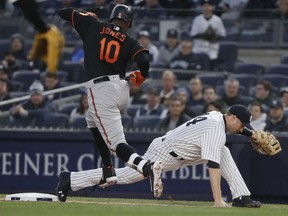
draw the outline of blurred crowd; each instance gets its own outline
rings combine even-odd
[[[229,107],[235,104],[242,104],[249,107],[252,114],[252,126],[256,129],[271,131],[288,132],[288,82],[282,85],[277,85],[273,80],[263,79],[266,69],[263,65],[262,70],[246,71],[239,67],[237,72],[237,56],[237,46],[229,46],[226,52],[220,42],[226,37],[226,30],[223,23],[223,19],[237,19],[241,16],[250,17],[258,17],[285,18],[288,11],[288,0],[268,0],[264,1],[250,0],[158,0],[117,0],[113,1],[105,0],[56,0],[52,1],[41,1],[38,6],[45,9],[43,13],[56,14],[61,7],[77,7],[96,13],[100,18],[107,19],[113,6],[118,3],[130,5],[136,8],[135,18],[142,19],[146,18],[161,19],[172,17],[183,17],[192,16],[190,32],[182,34],[176,29],[170,27],[165,34],[165,41],[157,42],[152,39],[150,31],[144,29],[138,32],[136,36],[140,44],[150,51],[151,71],[157,69],[152,75],[158,74],[158,79],[151,75],[149,79],[140,88],[130,85],[131,99],[128,107],[122,117],[123,125],[127,130],[143,129],[167,131],[176,127],[194,117],[212,110],[216,110],[224,113]],[[12,103],[0,106],[0,113],[9,113],[9,118],[7,122],[2,121],[2,126],[77,128],[86,128],[85,115],[88,107],[87,94],[83,89],[61,92],[45,95],[45,91],[53,90],[83,82],[83,65],[84,55],[82,44],[77,43],[72,47],[66,47],[60,58],[56,74],[49,71],[47,63],[40,58],[36,59],[29,58],[31,47],[17,31],[11,37],[7,48],[0,57],[0,102],[25,95],[29,95],[29,100],[22,102]],[[7,1],[0,2],[0,14],[7,16],[21,16],[21,12]],[[190,70],[202,72],[183,79],[178,71],[184,72]],[[55,102],[78,95],[77,101],[61,103]],[[206,82],[211,74],[205,76],[206,72],[216,72],[212,81]],[[135,66],[132,62],[127,71],[136,70]],[[235,75],[246,74],[249,81]],[[229,67],[232,60],[233,68]]]

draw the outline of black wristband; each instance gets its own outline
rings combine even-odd
[[[210,168],[219,169],[220,167],[221,166],[217,163],[213,161],[208,160],[208,167]]]
[[[251,137],[253,135],[253,131],[245,127],[244,127],[242,132],[239,132],[239,134],[249,137]]]

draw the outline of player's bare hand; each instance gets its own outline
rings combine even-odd
[[[220,201],[216,201],[214,202],[214,206],[212,207],[224,208],[231,207],[231,206],[222,200]]]

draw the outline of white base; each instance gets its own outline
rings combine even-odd
[[[58,200],[57,196],[49,194],[39,193],[18,193],[16,194],[6,195],[5,200],[8,201],[58,201]]]

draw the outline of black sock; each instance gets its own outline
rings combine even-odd
[[[101,134],[97,128],[92,128],[90,129],[94,138],[95,142],[94,142],[96,147],[99,151],[100,157],[101,155],[103,165],[106,167],[112,166],[112,164],[111,153],[104,140],[103,139]],[[95,162],[95,168],[96,166],[96,160]],[[95,154],[95,159],[97,158]],[[96,154],[96,151],[95,152]]]
[[[136,153],[136,150],[132,147],[129,145],[125,143],[121,143],[117,146],[116,151],[116,155],[121,159],[126,162],[128,162],[128,161],[130,157],[133,153]]]

